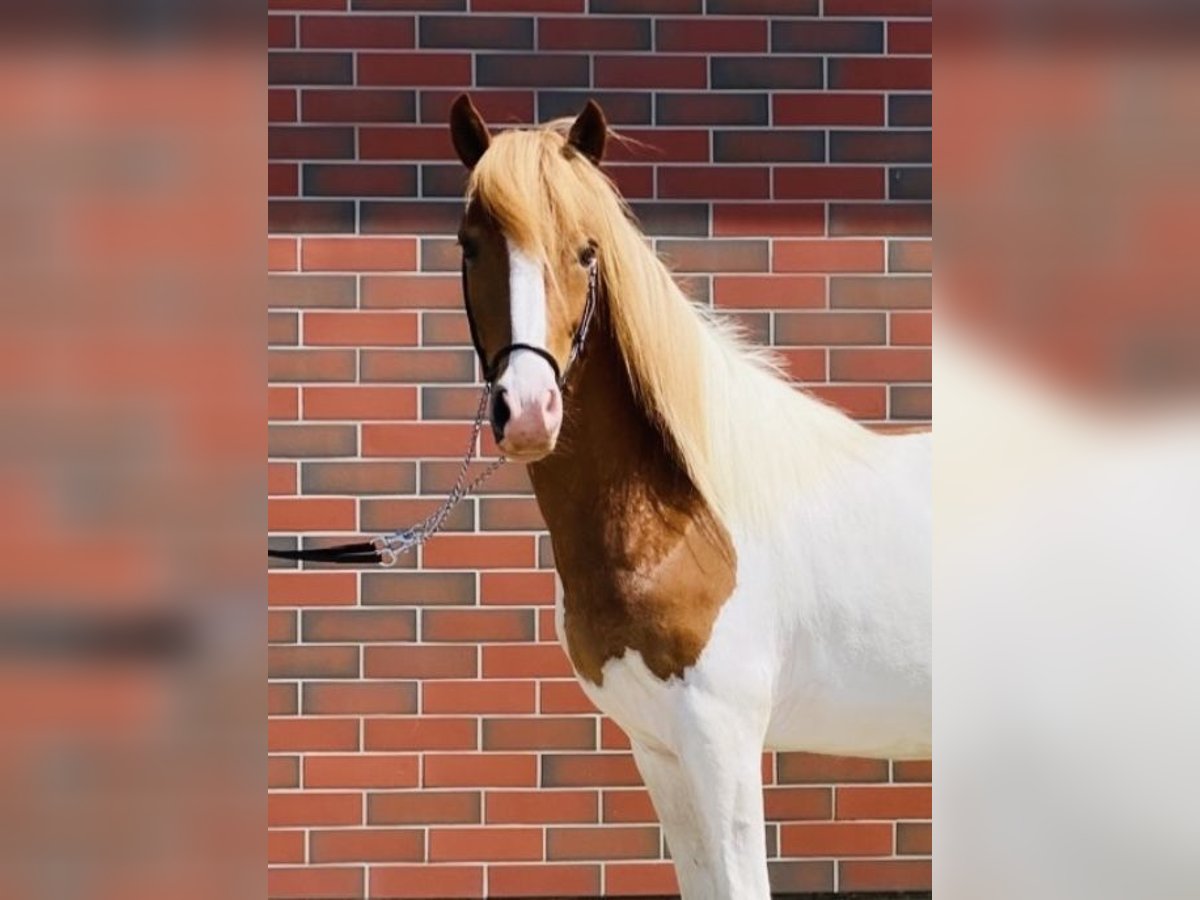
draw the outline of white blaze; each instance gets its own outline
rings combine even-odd
[[[547,304],[543,265],[508,239],[510,293],[511,341],[545,349],[547,337]],[[554,373],[548,362],[537,354],[523,349],[517,349],[510,355],[507,368],[496,384],[507,391],[520,406],[535,404],[550,390],[556,387]]]

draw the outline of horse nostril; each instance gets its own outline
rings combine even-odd
[[[493,399],[491,422],[493,434],[498,444],[503,438],[505,427],[511,417],[511,411],[505,398],[505,392],[501,389]]]

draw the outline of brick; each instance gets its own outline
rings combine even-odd
[[[355,376],[355,358],[352,350],[340,351],[293,349],[281,350],[268,351],[268,380],[274,382],[353,381]]]
[[[532,489],[526,469],[521,466],[507,466],[498,470],[485,482],[472,492],[477,496],[486,496],[492,494],[509,494],[532,495]],[[422,492],[438,495],[443,495],[451,489],[461,469],[458,463],[433,460],[421,463],[420,471]],[[486,463],[475,460],[468,469],[467,474],[468,481],[472,480],[482,472]]]
[[[707,0],[705,11],[710,15],[750,15],[817,16],[820,11],[820,0]]]
[[[766,241],[727,239],[705,240],[670,239],[658,241],[659,252],[675,270],[685,272],[765,272],[769,267],[769,247]]]
[[[370,11],[397,10],[426,12],[435,11],[461,11],[466,9],[468,0],[350,0],[350,8],[359,11]],[[338,0],[339,8],[344,8],[344,0]]]
[[[358,676],[359,668],[358,648],[334,646],[322,647],[284,646],[273,646],[268,649],[268,677],[275,678],[351,678]]]
[[[594,58],[594,83],[599,87],[617,88],[666,89],[705,89],[708,84],[708,62],[705,56],[666,56],[605,55]]]
[[[294,122],[297,118],[297,93],[294,89],[284,88],[273,88],[268,90],[268,119],[269,123],[284,122]]]
[[[449,234],[456,232],[462,214],[461,202],[363,200],[360,206],[360,233],[404,234],[421,235],[439,232]]]
[[[870,21],[832,21],[828,20],[810,21],[808,20],[774,20],[771,27],[771,49],[773,53],[810,53],[815,54],[882,53],[884,45],[883,23]]]
[[[415,388],[366,385],[348,386],[305,386],[303,393],[305,419],[314,420],[382,420],[415,419],[417,410],[417,397]],[[364,464],[358,471],[370,478],[373,472],[375,477],[384,478],[400,474],[402,468],[383,464]],[[402,492],[393,479],[378,489],[368,492]],[[339,468],[332,471],[345,472],[347,467],[339,463]],[[359,321],[365,317],[369,323],[371,317],[358,316]],[[344,493],[359,493],[355,489]]]
[[[315,126],[270,126],[268,130],[268,155],[271,160],[294,159],[348,159],[354,157],[354,131],[350,128]]]
[[[303,708],[306,715],[348,714],[369,715],[394,715],[415,713],[418,709],[416,684],[401,682],[373,683],[334,683],[314,682],[303,685]]]
[[[494,865],[489,867],[488,874],[489,895],[497,897],[587,897],[600,895],[600,867],[583,865],[549,865],[540,863],[535,865]]]
[[[932,50],[932,21],[916,22],[892,21],[888,23],[888,51],[890,55],[901,54],[930,54]]]
[[[421,274],[369,275],[363,277],[362,304],[364,308],[443,308],[462,309],[461,281],[457,277]]]
[[[586,87],[590,81],[589,62],[587,56],[549,53],[523,54],[481,54],[476,57],[476,81],[479,86],[524,87]]]
[[[883,244],[879,241],[777,240],[774,244],[773,262],[774,270],[782,272],[808,272],[815,273],[836,272],[883,271]]]
[[[429,832],[429,862],[512,860],[540,860],[542,856],[542,831],[535,828],[516,828],[496,829],[474,828],[450,829],[431,828]]]
[[[538,572],[485,572],[480,574],[480,600],[481,604],[496,605],[510,604],[531,605],[550,604],[554,602],[555,588],[555,578],[552,573]]]
[[[297,714],[298,708],[297,690],[295,684],[275,683],[268,683],[268,716],[288,716]]]
[[[361,159],[395,159],[407,161],[425,159],[449,161],[455,159],[453,148],[447,128],[443,125],[438,127],[422,126],[374,126],[362,128],[359,133],[359,155]],[[456,217],[461,218],[462,211],[459,206]]]
[[[485,678],[541,678],[568,677],[574,674],[564,651],[558,644],[530,645],[486,645],[482,651],[482,673]]]
[[[430,312],[422,315],[421,342],[423,346],[443,346],[472,347],[468,321],[465,315],[460,312],[448,312],[440,313]],[[473,416],[474,410],[469,414]]]
[[[596,51],[629,50],[651,50],[651,22],[647,17],[629,18],[562,18],[544,17],[538,20],[538,50],[589,50]]]
[[[273,457],[313,457],[354,455],[357,448],[356,430],[351,426],[317,425],[270,425],[268,431],[268,456]]]
[[[304,784],[306,788],[409,788],[419,786],[419,758],[416,754],[402,755],[310,755],[304,759]]]
[[[431,787],[456,787],[469,786],[492,787],[532,787],[536,784],[537,772],[537,757],[530,754],[444,754],[427,753],[424,757],[424,785]]]
[[[411,493],[416,488],[416,471],[413,463],[385,462],[355,462],[337,463],[314,462],[303,464],[300,472],[304,494],[329,494],[346,495]]]
[[[883,169],[857,166],[823,166],[819,167],[781,167],[774,170],[774,195],[779,199],[882,199],[885,195],[885,174]]]
[[[360,237],[356,238],[311,238],[304,240],[302,248],[302,268],[306,270],[345,271],[386,271],[398,269],[416,269],[416,243],[411,239],[402,238]]]
[[[702,11],[703,0],[589,0],[589,12],[596,14],[616,13],[659,14],[674,14],[697,13]]]
[[[465,424],[415,422],[411,423],[363,424],[362,429],[362,455],[367,456],[442,457],[458,458],[462,456],[470,437],[470,426]]]
[[[844,891],[918,890],[930,890],[932,883],[931,861],[927,860],[855,860],[839,862],[838,879],[839,888]]]
[[[585,105],[588,99],[593,99],[602,106],[609,123],[613,125],[649,125],[652,120],[652,95],[645,91],[578,91],[547,90],[538,92],[537,102],[539,119],[544,120],[577,115]],[[659,124],[671,124],[660,119]]]
[[[357,719],[319,719],[273,718],[268,720],[268,748],[270,752],[291,751],[354,751],[359,749]],[[270,648],[274,651],[285,648]]]
[[[660,833],[658,827],[632,826],[608,826],[604,827],[549,827],[546,833],[546,857],[551,860],[660,859]]]
[[[891,132],[880,130],[876,131],[834,131],[830,133],[830,159],[834,162],[930,162],[932,153],[931,133],[925,131],[903,131]]]
[[[864,787],[839,787],[836,792],[835,815],[838,820],[863,819],[928,819],[931,815],[931,789],[924,785],[905,786],[891,785]]]
[[[417,341],[418,316],[407,313],[378,313],[308,312],[304,318],[304,344],[315,346],[392,346],[415,345]],[[348,396],[345,389],[341,389],[344,396]]]
[[[884,96],[875,94],[823,92],[807,93],[777,93],[772,96],[773,112],[773,121],[776,126],[842,125],[883,125],[885,120]]]
[[[270,868],[267,874],[267,894],[273,900],[299,900],[304,897],[310,900],[326,900],[335,896],[339,900],[356,900],[363,897],[363,868],[347,868],[329,867],[305,868]]]
[[[863,16],[928,17],[932,15],[932,0],[825,0],[824,11],[825,16]]]
[[[624,731],[610,718],[604,717],[601,721],[601,738],[600,745],[602,749],[630,750],[631,746],[630,740]]]
[[[290,48],[296,46],[296,17],[281,15],[267,15],[267,45],[269,49]]]
[[[764,93],[745,93],[663,93],[655,95],[656,123],[660,125],[702,125],[707,127],[723,125],[767,125],[769,116],[768,95]]]
[[[482,724],[482,749],[490,751],[517,750],[591,750],[596,748],[596,732],[594,719],[580,717],[552,718],[539,717],[535,718],[486,718]]]
[[[825,286],[823,278],[811,276],[732,276],[718,275],[714,280],[714,301],[716,306],[733,309],[770,308],[823,308],[825,304]]]
[[[268,756],[268,788],[281,788],[298,787],[300,782],[299,773],[299,756]]]
[[[885,315],[872,313],[778,313],[775,318],[775,340],[780,345],[847,345],[882,344],[886,342],[887,332],[887,323]]]
[[[584,12],[586,0],[474,0],[471,5],[473,10],[484,12],[554,12],[559,13]]]
[[[893,772],[892,781],[897,782],[919,782],[926,783],[932,781],[932,764],[930,760],[895,760],[893,764]]]
[[[887,276],[881,277],[859,276],[836,276],[830,282],[830,303],[833,308],[890,309],[930,309],[932,301],[932,283],[930,278],[923,276]]]
[[[421,239],[421,270],[429,271],[459,272],[461,267],[461,250],[454,239],[448,238]],[[456,169],[456,177],[466,177],[461,167],[450,167]],[[430,167],[425,165],[422,172],[428,172]]]
[[[357,577],[351,572],[281,572],[268,575],[268,602],[269,606],[353,605],[357,598]]]
[[[434,646],[402,646],[398,647],[370,647],[365,649],[364,668],[365,675],[370,678],[473,678],[477,676],[476,651],[474,647]]]
[[[568,681],[541,681],[540,686],[540,701],[539,712],[543,714],[586,713],[597,713],[596,708],[583,691],[578,682],[572,679]]]
[[[481,820],[481,802],[480,793],[476,791],[436,791],[424,790],[419,793],[371,793],[367,799],[367,823],[374,825],[404,824],[421,825],[444,824],[478,824]]]
[[[890,342],[894,345],[930,346],[932,342],[932,317],[931,313],[915,312],[897,312],[890,315]]]
[[[776,57],[759,56],[746,56],[714,57],[711,61],[711,88],[716,89],[821,89],[824,85],[824,69],[822,60],[818,58]],[[722,24],[716,20],[711,20],[716,24]]]
[[[673,864],[666,862],[613,862],[605,865],[605,880],[606,888],[612,896],[678,896],[679,890]]]
[[[826,371],[827,367],[826,352],[823,348],[781,348],[776,350],[774,355],[782,364],[784,372],[794,381],[805,382],[818,382],[826,380]]]
[[[908,57],[890,58],[835,58],[829,60],[829,88],[836,89],[930,90],[932,81],[932,67],[930,59]]]
[[[426,164],[421,167],[421,191],[424,197],[461,198],[465,194],[467,173],[461,164]],[[446,264],[437,268],[457,271],[459,267],[459,250],[455,244],[445,260]],[[434,267],[424,264],[423,268],[429,269]]]
[[[443,609],[426,611],[423,615],[421,639],[425,642],[459,642],[470,641],[484,643],[507,641],[534,641],[534,617],[532,611],[515,609],[473,609],[469,610]]]
[[[891,418],[906,420],[928,420],[932,418],[932,389],[928,386],[906,385],[891,385],[889,389]]]
[[[830,208],[830,234],[840,236],[866,235],[905,236],[930,236],[932,228],[932,205],[927,203],[919,204],[847,204],[833,203]]]
[[[779,753],[777,760],[780,783],[830,783],[876,781],[884,782],[888,780],[889,766],[886,760],[843,757],[797,752]]]
[[[364,350],[361,355],[361,369],[362,379],[367,382],[378,381],[393,383],[445,382],[454,383],[474,381],[475,359],[473,351],[465,350],[403,350],[399,351],[379,350]],[[458,452],[462,452],[463,446],[459,446]]]
[[[300,18],[300,44],[306,48],[358,49],[365,48],[397,49],[414,46],[415,24],[412,16],[357,16],[345,13],[334,15],[307,15]]]
[[[273,308],[293,307],[308,308],[320,307],[339,308],[355,306],[356,287],[353,276],[301,275],[272,275],[267,278],[268,296],[268,305]]]
[[[349,233],[354,231],[354,203],[349,201],[279,200],[268,201],[268,224],[270,233]]]
[[[767,50],[767,22],[760,19],[732,19],[691,18],[687,19],[660,19],[656,21],[655,52],[750,52]]]
[[[603,795],[603,822],[608,823],[655,823],[659,821],[648,791],[640,790],[604,790]]]
[[[419,41],[421,48],[498,50],[533,49],[534,22],[532,18],[508,16],[490,16],[474,13],[463,16],[421,16]]]
[[[364,720],[364,749],[368,751],[421,751],[444,750],[473,750],[477,748],[476,720],[472,718],[443,718],[422,717],[397,719],[385,718]]]
[[[465,53],[368,53],[358,53],[357,75],[359,84],[366,86],[388,86],[411,87],[457,85],[469,84],[471,76],[471,56]]]
[[[896,854],[901,855],[928,855],[932,853],[932,836],[930,823],[910,822],[901,822],[896,824]]]
[[[888,247],[888,271],[895,273],[926,273],[931,272],[933,262],[932,241],[891,240]]]
[[[767,787],[764,793],[764,807],[767,820],[791,820],[828,819],[832,818],[833,807],[832,790],[828,788],[800,787]]]
[[[298,343],[299,329],[299,319],[297,315],[290,313],[282,313],[270,312],[268,316],[268,345],[294,345]]]
[[[534,712],[536,697],[536,686],[528,681],[471,680],[432,682],[422,685],[422,710],[428,714],[469,713],[495,713],[500,712],[517,713]]]
[[[598,795],[596,791],[547,791],[543,790],[531,791],[506,790],[485,792],[485,821],[489,824],[593,823],[598,821]]]
[[[344,10],[346,5],[344,0],[268,0],[268,10],[273,11],[281,10],[304,11],[335,10]]]
[[[424,833],[418,829],[401,830],[395,829],[346,829],[334,831],[324,831],[314,830],[310,835],[310,855],[312,863],[349,862],[389,862],[405,860],[419,862],[424,860]]]
[[[646,166],[615,165],[607,167],[606,172],[617,188],[619,193],[627,199],[640,198],[651,198],[654,194],[654,171],[652,167]]]
[[[302,615],[302,641],[314,643],[331,642],[377,642],[412,641],[416,639],[416,613],[412,610],[307,610]],[[279,573],[281,577],[291,573]]]
[[[585,787],[640,786],[642,783],[631,754],[546,753],[541,756],[541,779],[539,784],[543,787]]]
[[[293,643],[297,640],[298,634],[297,614],[291,610],[269,610],[267,618],[268,626],[268,643]]]
[[[292,463],[268,463],[268,495],[273,496],[295,494],[297,489],[296,466]]]
[[[888,125],[892,127],[901,127],[932,126],[932,99],[930,94],[893,94],[888,97]]]
[[[715,162],[822,162],[825,156],[825,134],[820,131],[779,131],[764,132],[755,130],[737,131],[718,130],[713,133],[713,158]]]
[[[426,568],[513,568],[530,567],[534,565],[534,544],[531,538],[493,535],[439,535],[424,546],[422,561]]]
[[[373,531],[392,531],[407,523],[423,521],[440,506],[441,502],[431,498],[425,499],[408,498],[394,499],[364,500],[360,505],[360,528]],[[443,522],[442,531],[473,531],[475,526],[473,504],[469,502],[460,505],[449,513]]]
[[[277,163],[270,163],[268,167],[268,196],[296,196],[299,192],[299,167],[293,164]],[[270,270],[275,271],[285,268],[277,265],[273,259],[269,263]],[[285,267],[289,270],[293,270],[297,267],[294,265]]]
[[[472,605],[475,601],[475,577],[472,573],[438,572],[367,572],[362,575],[361,602],[365,605],[442,606],[447,605]]]
[[[806,387],[807,392],[836,407],[852,417],[860,419],[882,419],[886,414],[886,406],[887,400],[885,388],[880,385],[814,385]]]
[[[268,85],[280,85],[353,84],[353,56],[347,53],[273,51],[268,53]]]
[[[888,184],[888,194],[890,200],[930,200],[932,196],[932,170],[928,167],[898,167],[890,170]]]
[[[768,862],[768,870],[770,885],[773,893],[792,895],[833,892],[834,886],[834,864],[830,862],[791,860],[773,860]]]
[[[833,349],[830,355],[830,375],[833,380],[844,381],[880,381],[885,382],[908,381],[929,381],[931,377],[931,360],[929,349],[901,348],[888,348],[863,349],[855,348]]]
[[[268,529],[272,531],[312,531],[326,529],[342,531],[351,531],[357,527],[357,517],[354,501],[345,499],[274,498],[268,500]]]
[[[500,122],[532,123],[536,121],[534,92],[526,90],[473,90],[471,94],[473,102],[486,121],[495,123]],[[427,90],[421,92],[419,107],[421,121],[436,124],[444,129],[449,117],[450,106],[462,90]]]
[[[435,897],[447,900],[454,898],[483,898],[484,867],[480,866],[428,866],[424,864],[408,866],[371,866],[371,896],[399,900],[403,898],[424,898]]]
[[[267,864],[296,863],[303,863],[305,859],[305,832],[298,830],[290,830],[286,831],[270,830],[268,834],[267,849]]]
[[[268,420],[294,420],[299,418],[299,390],[294,387],[268,386]],[[269,493],[295,493],[294,486],[287,490],[276,490],[275,485],[280,482],[274,482],[269,474]],[[278,469],[269,468],[269,473]]]
[[[886,856],[892,852],[892,825],[888,823],[831,823],[784,824],[780,826],[780,850],[784,856],[807,857]]]
[[[486,531],[522,531],[545,530],[546,527],[536,501],[531,498],[500,498],[480,500],[479,504],[480,514],[480,529]]]
[[[301,97],[301,113],[304,121],[338,123],[384,122],[390,123],[415,121],[415,96],[414,91],[359,88],[304,90]],[[361,159],[367,157],[360,153]]]

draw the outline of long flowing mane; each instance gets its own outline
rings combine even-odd
[[[609,179],[598,167],[565,146],[567,120],[535,129],[510,130],[497,135],[471,175],[467,194],[476,196],[513,242],[548,262],[547,271],[554,273],[555,261],[573,256],[577,249],[564,243],[582,233],[597,241],[601,280],[606,289],[611,322],[635,391],[646,412],[668,434],[681,463],[707,502],[726,524],[752,528],[769,520],[773,508],[829,469],[835,460],[864,455],[877,438],[848,417],[793,387],[765,349],[750,345],[733,329],[687,298],[636,224],[633,215]]]

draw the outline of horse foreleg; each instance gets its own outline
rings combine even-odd
[[[727,721],[708,728],[694,728],[675,753],[635,746],[635,756],[664,828],[684,900],[767,900],[770,895],[767,871],[761,773],[761,748],[752,738]]]

